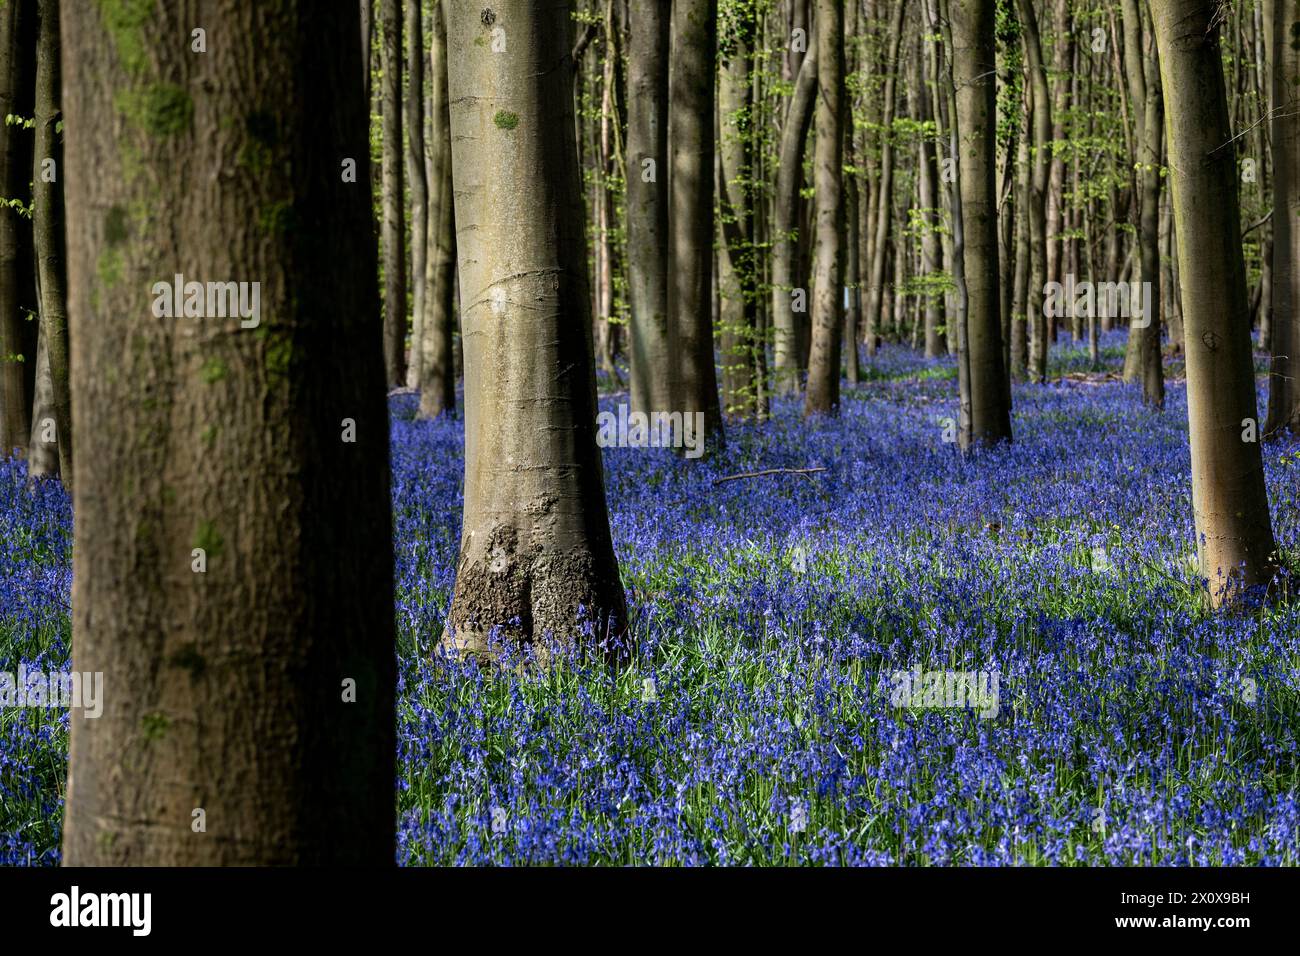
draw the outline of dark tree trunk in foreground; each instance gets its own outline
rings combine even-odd
[[[812,337],[804,415],[838,412],[840,397],[841,355],[844,292],[842,239],[844,218],[843,195],[843,149],[846,99],[844,89],[843,10],[839,0],[817,0],[815,26],[819,65],[815,117],[814,177],[816,212],[816,258],[813,294]]]
[[[73,669],[104,674],[103,714],[95,720],[73,710],[63,856],[67,865],[391,865],[394,859],[394,654],[388,431],[378,319],[358,18],[355,6],[286,0],[269,11],[261,0],[229,0],[205,19],[210,46],[200,57],[178,40],[191,25],[160,4],[125,25],[86,2],[63,7],[70,313],[77,437],[73,609]],[[249,308],[232,317],[165,315],[176,273],[187,283],[246,283]],[[342,182],[342,157],[357,159],[357,182]]]
[[[960,145],[958,189],[962,211],[966,297],[965,354],[958,359],[965,363],[969,392],[969,419],[962,433],[962,446],[1011,440],[1010,412],[1002,343],[996,172],[996,87],[995,0],[952,0],[953,65],[957,107],[957,132]]]
[[[672,0],[669,148],[672,154],[670,216],[671,266],[669,293],[670,320],[677,335],[677,378],[673,411],[681,411],[685,417],[701,411],[705,416],[705,447],[712,451],[724,441],[714,357],[712,303],[714,171],[714,77],[717,0]]]
[[[1226,99],[1218,27],[1221,5],[1213,0],[1151,0],[1166,107],[1171,191],[1176,224],[1186,346],[1193,504],[1201,567],[1215,605],[1233,600],[1240,586],[1268,582],[1275,570],[1274,543],[1259,442],[1247,439],[1247,424],[1256,422],[1257,410],[1248,296],[1242,251],[1235,150],[1224,147],[1232,138]]]
[[[1273,186],[1272,353],[1266,432],[1270,435],[1283,429],[1300,436],[1300,327],[1300,41],[1300,8],[1288,0],[1276,0],[1273,40],[1273,98],[1275,110],[1272,126]]]
[[[405,360],[407,269],[405,246],[405,210],[402,99],[402,23],[401,0],[382,0],[381,16],[382,124],[382,241],[384,280],[383,337],[387,383],[391,386],[405,385]]]
[[[628,77],[632,107],[628,115],[627,148],[628,164],[626,189],[628,261],[628,293],[630,308],[630,395],[633,412],[669,411],[672,406],[671,378],[674,359],[668,309],[669,255],[669,173],[668,152],[670,11],[668,2],[636,3],[629,4]]]
[[[548,637],[560,643],[574,643],[585,624],[591,633],[585,643],[622,638],[626,627],[624,596],[610,535],[596,427],[591,307],[573,107],[571,3],[551,4],[542,15],[529,0],[498,0],[487,14],[477,5],[449,5],[450,93],[465,368],[465,483],[462,539],[446,645],[481,656],[491,656],[494,629],[507,641],[528,641],[544,656]],[[508,39],[509,55],[492,52],[492,35],[500,29]]]
[[[69,388],[69,354],[62,183],[63,153],[56,125],[60,120],[60,33],[58,0],[40,0],[38,10],[38,45],[36,71],[35,138],[33,177],[33,227],[40,315],[41,361],[47,368],[49,393],[48,412],[53,422],[58,468],[64,483],[70,489],[73,475],[72,451],[71,400]],[[43,441],[46,433],[44,420],[34,421],[33,435]]]

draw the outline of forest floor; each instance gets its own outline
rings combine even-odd
[[[1300,863],[1300,604],[1211,615],[1197,597],[1184,386],[1172,382],[1166,412],[1144,410],[1138,389],[1098,377],[1060,377],[1089,370],[1086,350],[1063,341],[1053,354],[1053,384],[1014,388],[1015,444],[964,459],[941,436],[956,411],[954,365],[890,347],[875,358],[862,385],[845,387],[841,417],[805,423],[792,403],[778,403],[771,423],[731,426],[725,452],[685,464],[668,451],[616,447],[604,450],[613,531],[640,649],[632,666],[616,674],[595,663],[492,674],[433,655],[450,594],[459,528],[463,452],[459,421],[415,422],[413,395],[391,400],[400,675],[398,857],[401,863],[680,863],[1137,864]],[[28,490],[20,464],[0,464],[0,670],[67,667],[71,529],[69,502],[55,484]],[[66,711],[0,708],[0,863],[56,863],[66,759]],[[1266,445],[1265,459],[1278,543],[1294,566],[1300,547],[1300,443]],[[962,707],[897,693],[901,673],[970,673],[985,696]],[[827,471],[713,483],[715,478],[759,469],[823,467]],[[1122,363],[1123,335],[1104,340],[1107,370]]]

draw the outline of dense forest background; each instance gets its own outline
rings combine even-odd
[[[1300,13],[1286,0],[356,0],[334,4],[8,0],[0,12],[0,769],[0,861],[25,864],[464,863],[1295,863],[1297,858],[1297,470],[1300,466]],[[99,712],[59,698],[63,673],[104,689]]]

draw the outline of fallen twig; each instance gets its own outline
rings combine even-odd
[[[783,468],[769,469],[753,472],[743,473],[717,478],[712,481],[714,486],[731,481],[780,474],[794,474],[808,476],[812,474],[824,472],[828,469],[824,467],[816,467],[814,468]]]

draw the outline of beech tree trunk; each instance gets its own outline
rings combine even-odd
[[[724,438],[714,354],[712,314],[714,169],[714,80],[717,0],[672,0],[669,145],[672,155],[670,225],[671,248],[670,315],[678,338],[677,378],[673,411],[681,411],[684,416],[702,412],[705,417],[705,449],[717,450]]]
[[[431,115],[429,142],[426,146],[429,190],[425,266],[424,320],[420,335],[414,340],[421,350],[418,419],[432,419],[455,409],[455,261],[454,206],[448,89],[445,5],[439,0],[435,0],[431,20],[429,111]]]
[[[229,0],[204,18],[209,48],[199,56],[178,40],[193,23],[160,3],[126,25],[96,4],[64,5],[64,102],[69,132],[66,175],[74,420],[79,424],[74,507],[73,670],[103,673],[103,713],[94,720],[73,709],[62,856],[66,865],[391,865],[394,859],[395,665],[389,460],[366,132],[357,10],[352,5],[286,0],[269,12],[262,0]],[[259,283],[253,318],[159,314],[178,273],[186,283],[229,282]],[[343,181],[342,158],[356,159],[356,182]]]
[[[402,0],[381,0],[382,140],[382,237],[384,284],[383,339],[387,380],[390,388],[406,384],[405,344],[407,315],[407,279],[402,100]]]
[[[797,305],[807,310],[807,282],[799,269],[799,195],[803,177],[803,160],[818,84],[817,45],[814,45],[801,60],[794,92],[782,130],[774,207],[773,276],[772,303],[774,339],[775,390],[777,394],[792,395],[800,391],[800,362],[795,310]]]
[[[1275,110],[1272,125],[1273,184],[1272,351],[1266,433],[1271,434],[1284,430],[1300,436],[1300,353],[1300,279],[1300,95],[1300,46],[1294,39],[1300,35],[1300,10],[1292,0],[1274,0],[1272,85]]]
[[[815,273],[813,283],[812,337],[804,415],[838,413],[840,400],[841,352],[844,295],[843,284],[843,147],[845,124],[843,33],[843,10],[838,0],[818,0],[815,10],[815,28],[818,64],[818,88],[815,112],[816,141],[814,155],[814,171],[816,223]]]
[[[759,338],[754,237],[753,95],[752,52],[758,25],[753,7],[741,6],[731,20],[730,52],[721,65],[718,84],[718,117],[720,132],[718,200],[719,218],[718,281],[720,326],[723,337],[724,412],[744,418],[757,419],[766,416],[763,352],[766,344]]]
[[[1049,153],[1052,136],[1051,96],[1044,65],[1037,17],[1031,0],[1016,0],[1021,22],[1032,100],[1032,164],[1030,178],[1029,201],[1025,210],[1030,232],[1030,269],[1028,302],[1029,356],[1028,379],[1040,383],[1046,380],[1049,344],[1049,324],[1044,311],[1045,289],[1048,278],[1047,194],[1051,166]]]
[[[673,335],[668,313],[669,213],[668,147],[670,14],[668,3],[633,3],[629,4],[628,72],[633,107],[628,113],[627,152],[629,164],[626,189],[628,244],[628,290],[630,309],[630,386],[631,410],[645,413],[671,410],[672,398]]]
[[[963,225],[966,302],[965,356],[970,394],[970,417],[961,445],[990,444],[1011,439],[1010,413],[1002,343],[996,173],[996,87],[995,0],[952,0],[953,63],[957,108],[957,131],[960,144],[958,187]]]
[[[1215,605],[1234,601],[1243,587],[1267,583],[1275,572],[1275,548],[1258,439],[1252,440],[1249,426],[1258,422],[1248,297],[1242,249],[1235,152],[1226,145],[1232,138],[1225,89],[1217,20],[1222,6],[1214,0],[1151,0],[1167,114],[1168,152],[1178,249],[1185,329],[1193,504],[1201,570]]]
[[[547,661],[555,643],[616,651],[627,636],[624,596],[610,535],[600,455],[596,442],[596,401],[589,280],[574,117],[571,2],[551,4],[542,15],[530,0],[498,0],[490,9],[460,4],[447,6],[450,73],[451,122],[465,370],[465,489],[461,547],[445,646],[492,660],[519,642],[531,644],[540,661]],[[494,37],[507,41],[508,55],[493,52]]]
[[[867,354],[874,355],[878,345],[885,308],[885,287],[887,254],[891,251],[890,238],[893,210],[894,138],[892,130],[895,108],[898,66],[904,19],[908,4],[900,3],[894,7],[889,36],[888,61],[884,64],[883,107],[881,123],[881,146],[879,200],[877,206],[866,309],[864,318]]]
[[[1141,283],[1148,283],[1151,290],[1150,308],[1141,318],[1135,315],[1130,318],[1130,337],[1136,344],[1136,358],[1132,375],[1141,375],[1145,403],[1157,408],[1163,407],[1165,394],[1162,363],[1159,231],[1159,208],[1162,185],[1161,164],[1163,156],[1164,108],[1154,36],[1147,36],[1141,10],[1141,0],[1124,0],[1125,50],[1124,65],[1128,78],[1131,108],[1135,117],[1139,195],[1138,239]],[[1107,276],[1109,282],[1119,278]]]
[[[26,320],[26,311],[36,306],[31,288],[32,225],[20,211],[5,203],[0,206],[0,458],[26,457],[31,429],[31,414],[35,380],[37,324]],[[5,199],[29,202],[32,148],[31,133],[19,125],[3,122],[8,115],[29,116],[33,108],[34,77],[32,60],[34,15],[29,0],[11,0],[0,7],[0,191]]]
[[[424,306],[429,207],[428,202],[429,187],[425,174],[424,116],[423,88],[424,64],[421,0],[406,0],[405,10],[407,93],[404,101],[406,140],[406,177],[409,184],[410,200],[412,342],[405,384],[417,388],[421,380],[422,344],[425,313]]]
[[[60,32],[58,0],[39,0],[36,74],[35,137],[33,172],[33,230],[40,315],[40,360],[48,377],[48,415],[53,419],[57,469],[66,488],[72,490],[72,437],[63,199],[63,153],[57,125],[60,121]],[[33,441],[46,436],[44,414],[33,420]],[[33,473],[52,473],[48,463],[32,458]]]

